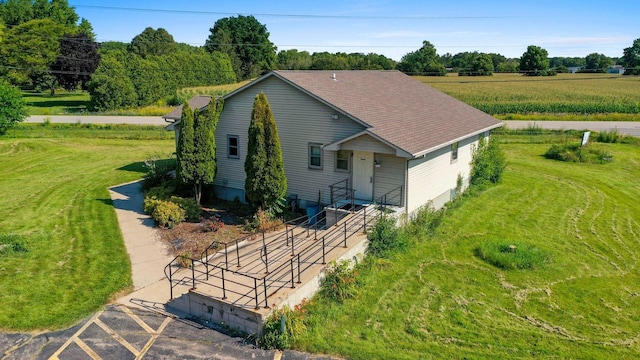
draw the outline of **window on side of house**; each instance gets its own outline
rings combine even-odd
[[[322,148],[322,144],[314,143],[309,143],[308,148],[309,168],[314,169],[322,169],[323,156],[322,155],[323,153]]]
[[[336,170],[339,171],[344,171],[348,172],[350,169],[350,164],[351,152],[348,150],[338,150],[336,153]]]
[[[228,144],[227,142],[228,156],[230,158],[239,158],[239,136],[235,135],[227,135]]]
[[[458,154],[459,142],[458,142],[451,144],[451,163],[455,162],[458,158]]]

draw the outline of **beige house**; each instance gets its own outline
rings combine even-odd
[[[302,208],[315,204],[330,205],[333,199],[330,184],[344,184],[353,191],[355,199],[364,203],[385,201],[400,208],[410,214],[430,201],[437,209],[451,199],[459,175],[468,183],[473,147],[493,129],[502,126],[497,119],[397,71],[273,71],[225,96],[225,103],[216,132],[218,174],[214,184],[217,196],[223,199],[244,201],[244,163],[247,147],[247,135],[254,98],[260,91],[266,94],[278,126],[288,184],[288,192]],[[164,117],[169,121],[177,120],[168,129],[175,129],[182,109],[178,108]],[[191,106],[201,108],[207,105],[209,98],[195,97]]]

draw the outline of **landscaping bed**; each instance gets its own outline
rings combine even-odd
[[[186,255],[197,258],[213,243],[217,241],[221,243],[228,243],[232,242],[236,239],[251,234],[246,228],[247,215],[243,215],[244,210],[240,213],[230,210],[228,205],[221,202],[203,208],[201,221],[197,222],[183,222],[172,228],[158,228],[159,238],[165,243],[172,256]]]

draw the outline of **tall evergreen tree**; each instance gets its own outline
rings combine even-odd
[[[177,177],[184,183],[192,183],[195,178],[195,156],[194,133],[194,113],[189,106],[188,102],[185,101],[183,106],[179,131],[177,149]]]
[[[215,100],[210,102],[206,109],[201,112],[196,112],[194,127],[194,145],[195,175],[193,180],[195,199],[200,205],[202,194],[202,185],[207,184],[212,184],[215,177],[217,169],[216,148],[215,138],[214,136],[218,121],[223,108],[223,104],[222,100],[216,101]]]
[[[252,203],[265,209],[269,209],[282,197],[286,194],[287,184],[280,142],[275,120],[266,96],[263,92],[256,96],[254,101],[251,120],[248,132],[248,147],[245,162],[245,170],[246,174],[245,189],[247,196]]]

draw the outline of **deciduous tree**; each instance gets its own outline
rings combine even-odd
[[[277,201],[286,194],[287,184],[281,148],[276,123],[265,93],[261,93],[256,96],[253,106],[250,125],[248,131],[248,147],[244,165],[246,175],[245,188],[246,194],[251,203],[266,210],[271,209]]]
[[[466,67],[459,70],[459,76],[483,76],[492,75],[493,71],[493,64],[491,56],[489,54],[474,52],[470,53],[468,62],[466,65]]]
[[[128,48],[129,51],[144,58],[153,55],[159,56],[164,55],[168,55],[172,53],[177,49],[176,44],[172,35],[168,33],[165,29],[159,28],[156,30],[150,27],[146,27],[141,34],[135,36],[132,40]]]
[[[407,74],[416,75],[438,76],[442,76],[446,75],[444,66],[440,63],[434,46],[430,42],[425,40],[421,48],[413,52],[408,53],[402,57],[401,62],[397,64],[397,69]]]
[[[34,79],[39,75],[46,74],[49,72],[50,66],[54,63],[58,56],[60,48],[60,38],[70,29],[49,19],[42,19],[38,20],[32,20],[16,26],[12,28],[8,31],[0,49],[0,57],[4,66],[9,67],[8,77],[13,84],[18,85],[32,84]]]
[[[79,86],[84,89],[91,76],[96,70],[100,61],[100,55],[98,51],[98,44],[85,34],[67,35],[60,40],[60,49],[58,57],[55,62],[51,67],[52,72],[61,86],[68,90],[74,90]]]
[[[263,72],[274,68],[276,61],[276,48],[273,43],[269,40],[269,33],[265,25],[259,23],[255,17],[238,15],[237,17],[231,17],[219,19],[210,30],[211,33],[206,41],[205,46],[209,52],[220,51],[227,54],[231,61],[238,80],[242,80],[255,77]]]
[[[633,42],[632,46],[625,48],[623,52],[622,63],[627,69],[625,72],[625,75],[640,75],[640,37]]]
[[[21,95],[20,90],[12,86],[4,80],[0,80],[0,135],[5,134],[7,130],[16,124],[22,121],[27,117],[26,104]]]
[[[8,28],[10,28],[32,20],[43,19],[49,19],[61,25],[71,28],[76,26],[79,18],[74,8],[69,5],[67,0],[5,0],[0,2],[0,17]]]
[[[137,98],[133,84],[127,74],[126,69],[122,62],[118,59],[118,55],[124,56],[124,53],[113,52],[103,56],[97,69],[91,79],[87,84],[88,90],[91,98],[89,106],[92,111],[103,111],[136,106]]]
[[[538,46],[530,45],[520,59],[520,65],[519,69],[524,75],[531,76],[538,76],[555,75],[555,72],[550,71],[549,66],[548,52],[544,49]]]
[[[583,72],[596,72],[601,73],[606,72],[607,68],[615,62],[610,58],[603,54],[595,53],[591,53],[585,57],[585,67]]]

